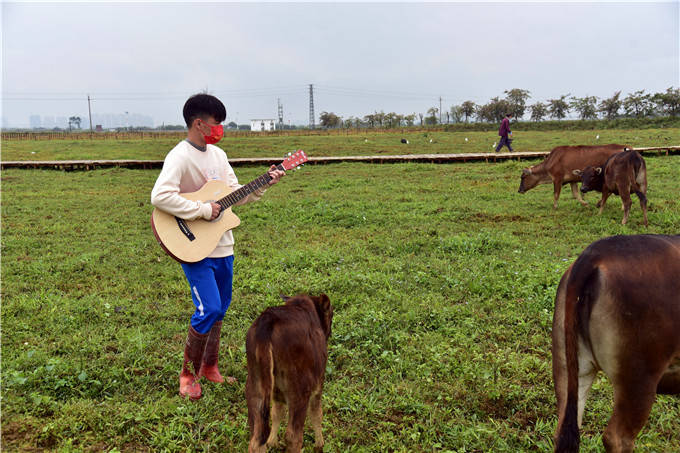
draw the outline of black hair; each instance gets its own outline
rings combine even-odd
[[[203,118],[212,116],[219,124],[224,121],[226,117],[226,109],[223,103],[216,97],[208,94],[200,93],[192,96],[185,102],[183,109],[183,116],[188,128],[190,128],[193,121],[197,118]]]
[[[506,114],[506,117],[514,116],[515,115],[511,112],[510,112]]]

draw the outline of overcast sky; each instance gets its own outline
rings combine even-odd
[[[514,87],[530,91],[529,104],[565,95],[609,97],[621,89],[624,95],[639,90],[653,93],[680,86],[680,61],[679,1],[662,2],[402,3],[128,3],[91,2],[87,3],[2,3],[2,115],[4,127],[28,126],[30,115],[81,116],[87,125],[87,95],[92,96],[92,114],[127,112],[152,116],[155,124],[182,124],[181,108],[188,95],[205,90],[219,97],[227,106],[228,120],[246,124],[252,118],[277,118],[277,97],[282,101],[285,123],[309,123],[309,84],[314,84],[315,121],[323,110],[343,116],[363,116],[374,111],[420,114],[439,104],[440,95],[444,111],[467,100],[482,104]]]

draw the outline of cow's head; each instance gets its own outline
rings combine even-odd
[[[523,168],[521,176],[521,180],[518,192],[522,194],[531,189],[535,187],[540,183],[541,179],[539,176],[535,175],[532,170],[533,166],[528,168]]]
[[[601,191],[603,186],[604,178],[603,171],[602,167],[595,167],[589,166],[582,170],[573,170],[573,174],[580,177],[582,182],[580,190],[584,193],[594,190]]]

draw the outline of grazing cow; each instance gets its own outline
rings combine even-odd
[[[648,226],[647,213],[647,201],[646,194],[647,188],[646,167],[644,159],[636,150],[627,150],[610,156],[603,166],[594,167],[590,166],[582,170],[574,170],[574,174],[582,179],[581,192],[585,193],[591,190],[602,192],[602,198],[597,204],[601,214],[604,208],[604,204],[611,193],[620,195],[622,202],[624,213],[622,224],[626,225],[629,215],[630,208],[632,204],[631,193],[635,193],[639,199],[644,219],[644,225]]]
[[[614,392],[613,412],[603,436],[603,442],[607,452],[632,452],[635,438],[646,422],[657,393],[680,393],[680,235],[633,235],[610,237],[591,243],[563,275],[556,293],[552,335],[553,374],[558,412],[558,423],[555,435],[555,452],[578,452],[579,444],[579,430],[588,393],[598,371],[602,370],[610,378]]]
[[[285,305],[268,308],[258,317],[247,332],[246,347],[248,374],[246,384],[246,393],[250,434],[249,453],[266,452],[267,447],[278,446],[278,430],[286,403],[289,413],[286,434],[287,452],[300,452],[303,444],[303,429],[308,407],[315,436],[315,450],[322,450],[324,443],[321,428],[322,418],[321,395],[324,381],[327,358],[327,341],[330,335],[333,312],[328,296],[321,294],[318,298],[301,295],[290,298],[284,297]],[[270,406],[272,402],[272,427],[269,426]]]
[[[612,144],[599,146],[561,146],[553,149],[542,163],[523,169],[518,193],[524,193],[540,184],[552,182],[554,187],[554,208],[557,208],[557,202],[559,198],[562,185],[569,183],[574,197],[583,205],[587,204],[582,198],[576,183],[581,179],[572,173],[574,169],[582,169],[588,166],[595,166],[602,165],[608,157],[625,149],[625,145]]]

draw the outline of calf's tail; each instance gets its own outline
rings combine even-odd
[[[259,391],[261,392],[262,401],[262,405],[258,414],[262,428],[259,439],[260,445],[264,445],[269,437],[271,428],[270,423],[270,414],[271,400],[274,382],[273,369],[273,362],[272,345],[270,341],[258,344],[255,355],[260,379]]]
[[[249,330],[246,343],[246,350],[248,362],[248,381],[246,385],[246,394],[248,405],[248,414],[251,436],[248,453],[256,453],[266,451],[265,445],[271,432],[270,419],[270,413],[271,401],[274,384],[273,369],[274,363],[273,359],[271,338],[265,329],[261,329],[259,325],[254,332]]]
[[[578,375],[578,331],[586,326],[579,326],[579,312],[588,311],[584,308],[591,303],[594,296],[589,288],[597,279],[599,271],[597,265],[586,256],[582,255],[574,264],[567,282],[565,303],[564,326],[565,349],[567,372],[567,394],[565,412],[562,418],[555,441],[555,452],[562,453],[579,452],[580,436],[578,422],[578,392],[579,388]]]

